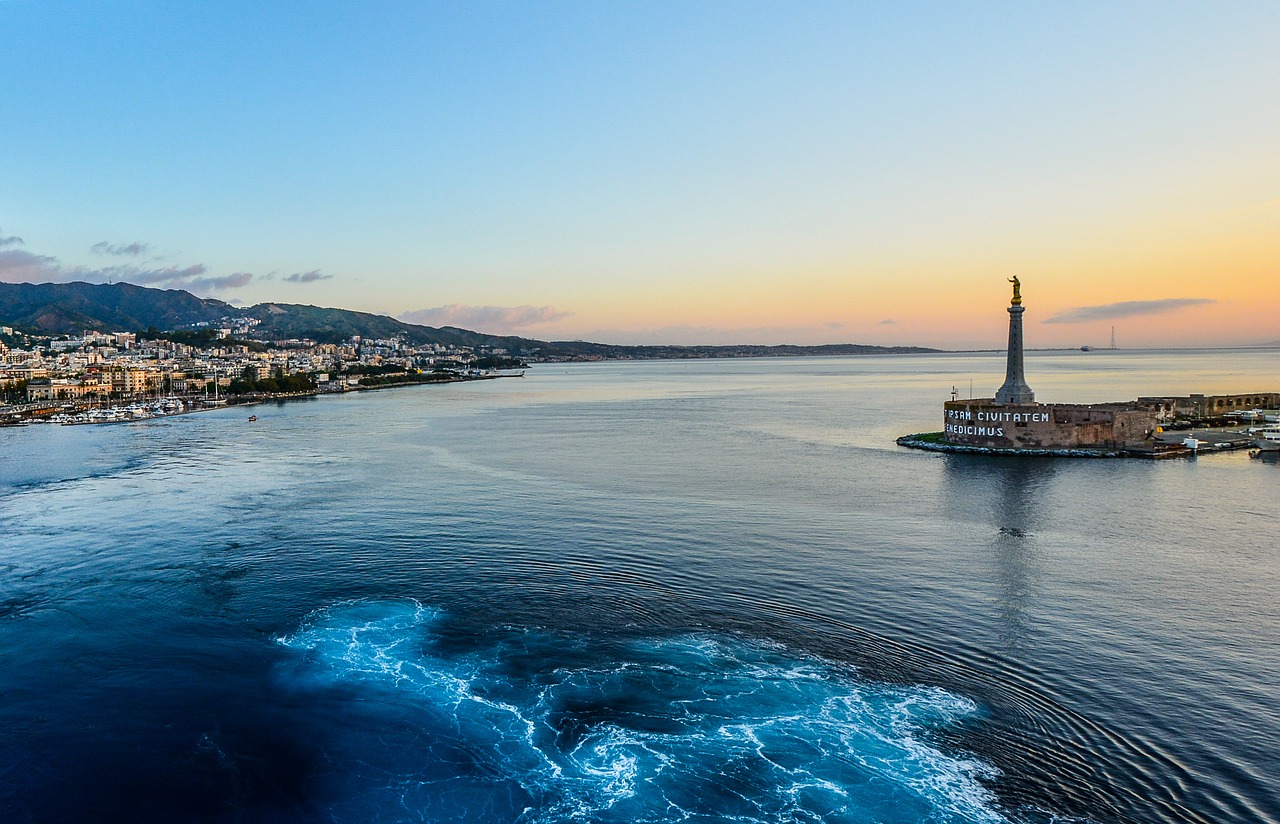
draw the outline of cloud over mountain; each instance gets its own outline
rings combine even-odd
[[[451,326],[472,329],[482,329],[495,334],[505,334],[569,317],[572,313],[555,309],[550,306],[537,307],[526,305],[511,307],[489,306],[470,306],[453,304],[413,311],[399,315],[398,319],[404,322],[436,327]]]
[[[97,254],[107,254],[119,256],[139,256],[149,252],[149,245],[145,243],[138,241],[125,245],[113,245],[106,241],[101,241],[89,248],[91,252]]]
[[[129,263],[102,267],[66,266],[58,258],[39,254],[22,249],[0,249],[0,282],[18,283],[25,282],[33,283],[48,282],[64,283],[78,281],[93,283],[126,282],[141,286],[151,286],[201,292],[216,292],[226,289],[243,287],[256,279],[254,274],[246,272],[238,272],[223,276],[209,276],[207,267],[201,263],[184,266],[147,267]],[[149,247],[139,242],[126,246],[113,246],[104,241],[93,246],[91,251],[115,255],[143,255]],[[6,245],[6,241],[21,243],[21,238],[0,238],[0,246]]]
[[[1046,323],[1080,323],[1103,320],[1108,320],[1172,312],[1189,307],[1216,303],[1214,299],[1200,298],[1170,298],[1164,299],[1141,301],[1126,301],[1103,305],[1079,307],[1060,312],[1044,321]]]
[[[137,285],[170,284],[189,281],[193,282],[208,270],[203,264],[195,264],[187,267],[172,266],[155,269],[141,269],[137,267],[124,265],[104,268],[98,271],[113,280],[125,280]]]
[[[244,270],[229,275],[209,276],[205,265],[148,267],[129,264],[93,268],[86,266],[64,266],[57,258],[21,250],[0,250],[0,283],[71,283],[75,280],[82,280],[88,283],[129,283],[143,287],[162,287],[172,289],[186,289],[195,292],[218,292],[222,289],[234,289],[252,282],[253,275]]]
[[[212,291],[241,287],[247,285],[255,279],[255,274],[244,272],[237,272],[230,275],[195,279],[190,282],[191,287],[198,289],[208,289]]]
[[[62,268],[56,258],[36,254],[25,250],[12,249],[10,250],[0,250],[0,282],[33,282],[61,280]]]
[[[321,270],[316,269],[301,273],[294,273],[284,278],[284,282],[297,283],[310,283],[318,281],[331,279],[334,276],[322,274]]]

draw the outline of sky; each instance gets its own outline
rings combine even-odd
[[[1280,340],[1280,10],[1277,2],[1060,3],[634,2],[152,2],[145,0],[0,0],[0,282],[125,281],[249,304],[270,301],[335,306],[487,332],[620,343],[849,343],[1000,349],[1007,334],[1008,276],[1021,277],[1028,347],[1099,346],[1150,347],[1257,345]]]

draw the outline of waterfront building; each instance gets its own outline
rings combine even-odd
[[[1139,403],[1162,407],[1168,410],[1169,416],[1179,416],[1201,418],[1212,418],[1249,410],[1280,410],[1280,392],[1253,392],[1235,395],[1215,395],[1193,394],[1183,397],[1139,397]]]
[[[119,396],[128,397],[149,391],[162,383],[162,376],[158,370],[146,369],[139,367],[118,366],[111,369],[109,373],[113,392]]]
[[[111,383],[89,379],[83,380],[41,378],[31,381],[27,386],[27,402],[70,400],[76,400],[88,397],[105,398],[111,393]]]

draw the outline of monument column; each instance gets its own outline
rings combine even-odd
[[[995,396],[995,403],[1004,405],[1035,404],[1034,393],[1025,381],[1023,363],[1023,342],[1022,315],[1024,311],[1020,293],[1020,280],[1015,276],[1009,280],[1013,285],[1013,296],[1008,311],[1010,316],[1006,376],[1005,382]]]

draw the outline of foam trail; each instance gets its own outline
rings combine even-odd
[[[765,644],[702,636],[609,645],[533,631],[503,633],[464,653],[442,651],[432,630],[442,614],[413,602],[361,601],[324,609],[281,643],[299,653],[296,673],[312,688],[352,689],[351,716],[326,746],[334,774],[322,783],[341,788],[329,811],[339,821],[461,821],[796,822],[1002,822],[992,795],[979,781],[995,771],[976,760],[944,753],[929,742],[928,730],[954,723],[977,711],[972,701],[937,688],[887,686],[864,681],[848,668]]]

